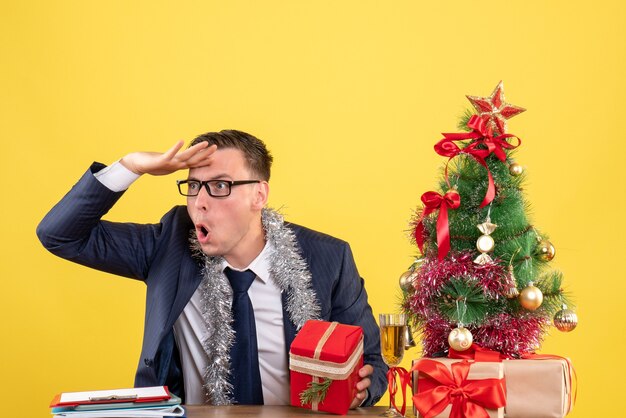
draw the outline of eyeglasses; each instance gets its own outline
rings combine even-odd
[[[259,180],[242,180],[238,181],[222,180],[211,180],[207,181],[191,180],[177,180],[177,184],[180,195],[191,197],[196,196],[200,193],[202,186],[205,186],[206,190],[211,197],[228,197],[231,193],[231,187],[239,185],[257,183],[262,182]]]

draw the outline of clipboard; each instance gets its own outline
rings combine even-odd
[[[121,389],[91,391],[75,392],[65,392],[56,395],[51,402],[50,408],[65,407],[76,407],[86,405],[98,405],[120,403],[132,404],[132,405],[167,401],[173,397],[166,386],[155,386],[153,387],[127,388]]]

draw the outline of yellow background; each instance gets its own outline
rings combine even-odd
[[[397,309],[398,277],[410,264],[415,251],[406,238],[407,224],[421,194],[437,185],[442,160],[431,148],[443,132],[455,131],[458,117],[470,105],[463,95],[489,95],[498,81],[504,80],[507,101],[529,109],[509,122],[509,130],[524,140],[517,157],[528,173],[526,192],[535,225],[549,234],[558,251],[553,266],[564,272],[566,285],[577,301],[580,325],[571,335],[552,330],[542,351],[571,357],[579,374],[579,397],[572,417],[621,415],[624,332],[624,194],[623,155],[626,94],[625,7],[623,1],[441,1],[177,1],[3,1],[0,16],[0,126],[1,150],[0,275],[2,282],[0,366],[3,407],[19,408],[11,416],[47,416],[49,401],[56,392],[131,386],[143,327],[144,285],[80,267],[50,255],[37,243],[35,225],[95,159],[108,164],[133,150],[164,150],[179,139],[187,140],[204,131],[237,128],[264,138],[275,157],[270,205],[282,208],[288,219],[350,241],[376,314]],[[174,180],[182,175],[141,179],[111,212],[108,219],[152,223],[174,204],[185,203],[175,190]],[[407,352],[405,364],[419,354],[416,349]]]

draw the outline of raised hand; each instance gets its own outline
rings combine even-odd
[[[122,165],[136,174],[165,175],[172,173],[179,170],[201,167],[210,165],[213,159],[213,155],[217,148],[216,144],[209,146],[206,141],[201,142],[179,153],[185,142],[179,140],[176,144],[164,153],[152,152],[134,152],[123,157],[120,161]]]

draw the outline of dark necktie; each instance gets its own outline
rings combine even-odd
[[[258,358],[258,352],[255,321],[252,303],[247,292],[255,278],[256,274],[250,270],[242,271],[233,270],[228,267],[223,271],[230,282],[233,292],[232,310],[234,322],[235,340],[230,352],[231,360],[231,371],[234,399],[239,404],[263,404],[263,398],[261,381]]]

